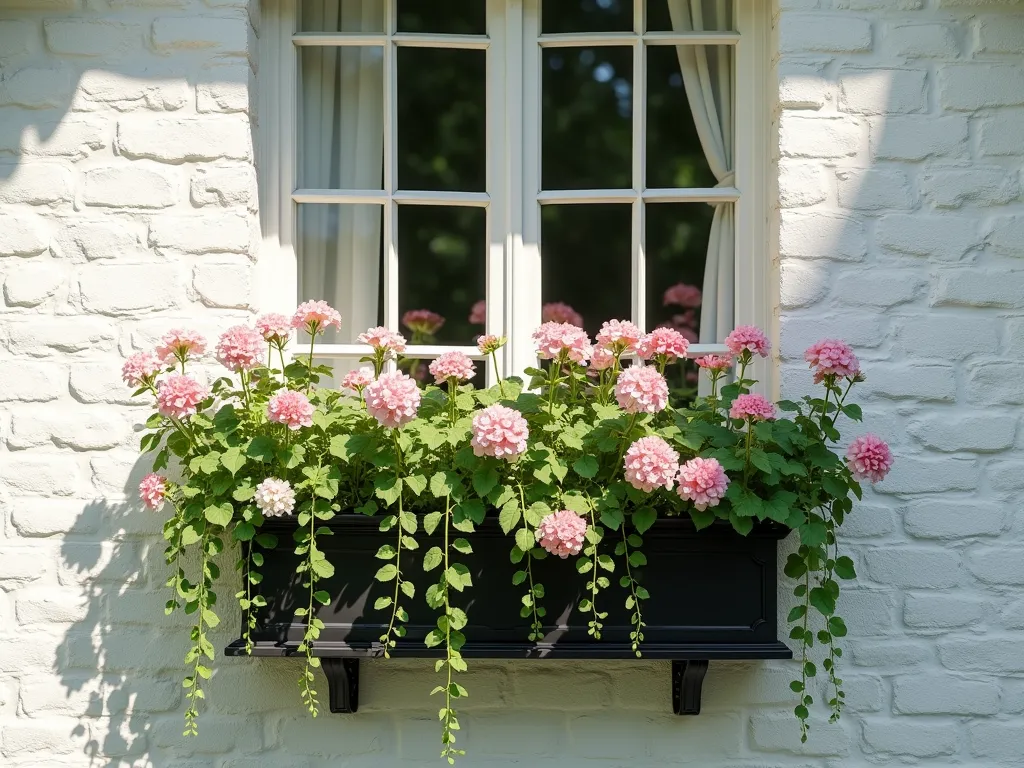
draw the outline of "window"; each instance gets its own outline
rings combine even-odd
[[[543,317],[572,306],[592,335],[605,319],[630,317],[645,330],[666,322],[689,328],[710,351],[736,323],[768,324],[769,266],[764,185],[769,129],[763,82],[768,65],[765,13],[758,0],[274,0],[265,4],[261,45],[260,170],[265,241],[261,257],[264,305],[286,310],[300,300],[323,297],[341,310],[346,326],[320,350],[325,356],[354,360],[365,353],[354,337],[369,325],[385,324],[414,338],[411,354],[424,360],[453,345],[478,358],[473,338],[485,331],[510,337],[499,364],[502,376],[536,364],[530,335]],[[433,333],[411,333],[401,320],[410,309],[440,312],[446,323]],[[678,282],[701,288],[704,302],[692,308],[686,289],[664,296]]]

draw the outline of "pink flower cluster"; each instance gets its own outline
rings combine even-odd
[[[293,489],[287,481],[271,477],[265,479],[256,487],[254,500],[257,507],[265,517],[277,517],[289,515],[293,512],[295,504],[295,494]]]
[[[853,440],[846,453],[847,464],[856,479],[861,480],[869,480],[873,483],[882,481],[890,470],[893,464],[893,456],[889,447],[885,441],[873,434],[865,434]]]
[[[274,313],[269,313],[261,316],[255,321],[255,329],[262,337],[266,342],[282,346],[286,343],[291,329],[291,321],[285,315]]]
[[[578,514],[569,510],[562,510],[551,513],[543,518],[535,531],[535,537],[540,546],[551,554],[564,559],[570,555],[577,555],[582,550],[587,530],[587,522]]]
[[[712,373],[720,373],[730,370],[733,364],[732,354],[720,355],[709,354],[695,359],[695,363],[701,368],[707,370]]]
[[[383,326],[378,326],[369,329],[357,336],[357,342],[371,346],[376,352],[384,354],[386,359],[398,354],[404,353],[406,348],[406,340],[404,336]]]
[[[298,306],[291,320],[291,327],[297,329],[304,330],[311,335],[324,333],[328,327],[333,326],[340,329],[342,321],[340,313],[323,300],[317,301],[307,301]]]
[[[161,415],[181,419],[194,415],[197,411],[197,407],[211,394],[208,388],[190,376],[173,372],[167,376],[157,385],[157,397],[158,411]]]
[[[591,356],[593,349],[590,344],[589,338],[583,329],[566,323],[546,322],[537,328],[532,335],[539,358],[557,360],[564,356],[570,361],[580,364],[585,363]]]
[[[668,403],[669,392],[666,380],[657,370],[648,366],[633,366],[624,370],[619,376],[615,386],[615,397],[620,407],[627,413],[655,413],[664,409]]]
[[[155,356],[148,352],[139,352],[132,355],[127,359],[122,368],[122,377],[124,382],[131,387],[138,387],[151,380],[162,368],[162,364]]]
[[[654,358],[661,358],[669,362],[685,357],[689,346],[689,341],[679,332],[672,328],[660,327],[645,335],[641,338],[637,347],[638,356],[647,361]]]
[[[692,501],[698,511],[703,511],[709,507],[717,506],[726,493],[729,481],[724,469],[717,459],[696,457],[683,464],[679,471],[677,493],[682,499]]]
[[[860,374],[859,360],[847,344],[839,340],[825,339],[814,344],[805,351],[804,357],[814,371],[814,383],[821,383],[826,376],[835,376],[839,378],[854,378]]]
[[[584,324],[584,319],[574,308],[567,304],[562,302],[553,302],[542,305],[542,322],[551,322],[567,324],[582,327]]]
[[[679,283],[666,289],[663,296],[663,306],[680,306],[686,308],[696,308],[701,306],[702,302],[702,291],[695,286],[684,283]]]
[[[506,337],[501,337],[491,334],[480,336],[477,340],[477,347],[482,354],[492,354],[505,345],[507,341]]]
[[[737,326],[726,338],[724,342],[734,355],[739,355],[745,350],[762,357],[767,357],[772,346],[766,335],[756,326],[747,325],[745,326]]]
[[[755,421],[775,419],[775,406],[760,394],[740,394],[733,402],[729,412],[730,418],[744,420],[749,419]]]
[[[200,356],[205,352],[207,344],[206,339],[196,331],[184,329],[172,329],[162,336],[156,348],[157,357],[165,364],[171,363],[174,359],[181,361]]]
[[[448,351],[440,355],[429,364],[429,371],[439,385],[452,379],[458,381],[467,381],[475,375],[475,366],[471,359],[463,353],[458,351]]]
[[[381,425],[391,428],[398,428],[415,418],[420,404],[421,396],[416,380],[399,371],[383,373],[378,379],[367,386],[364,392],[367,410]]]
[[[467,321],[472,324],[485,325],[486,323],[486,300],[479,300],[473,304],[470,314]]]
[[[496,457],[511,461],[526,450],[529,433],[527,421],[520,412],[512,408],[498,404],[494,404],[474,414],[472,421],[472,436],[471,443],[475,455]]]
[[[596,344],[615,353],[622,354],[636,351],[638,345],[643,335],[638,326],[629,321],[612,320],[604,322],[596,337]]]
[[[415,333],[419,333],[427,335],[434,335],[444,325],[445,321],[444,317],[432,311],[424,309],[418,310],[409,310],[403,314],[401,322],[407,327]]]
[[[229,328],[220,337],[215,351],[216,359],[229,369],[236,372],[251,370],[261,365],[265,347],[265,340],[260,333],[243,325],[237,325]]]
[[[267,419],[273,422],[283,424],[293,431],[313,425],[312,415],[314,411],[314,407],[303,393],[291,390],[280,390],[270,398],[267,408]]]
[[[156,511],[161,509],[164,505],[166,494],[166,478],[154,473],[149,473],[141,481],[139,487],[139,495],[145,506],[150,509]]]
[[[657,436],[648,436],[636,440],[627,450],[624,458],[625,478],[633,487],[649,493],[657,488],[665,488],[671,490],[675,477],[679,470],[678,461],[679,455],[665,440]]]
[[[374,378],[373,370],[367,367],[363,367],[359,369],[350,371],[344,376],[341,384],[341,388],[350,390],[354,392],[359,393],[366,387],[373,382]]]
[[[611,351],[603,347],[595,347],[591,356],[590,365],[590,371],[601,371],[613,367],[615,360],[615,356]]]

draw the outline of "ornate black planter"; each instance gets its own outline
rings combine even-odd
[[[673,701],[676,714],[699,714],[701,684],[710,659],[789,659],[793,652],[777,638],[777,544],[790,530],[774,524],[759,524],[744,538],[724,522],[698,532],[688,518],[661,518],[644,536],[647,565],[633,571],[652,596],[644,602],[645,640],[641,648],[644,659],[673,659]],[[630,616],[624,606],[626,591],[618,586],[618,573],[612,575],[612,585],[599,593],[598,609],[608,613],[601,641],[587,636],[587,617],[576,610],[587,578],[577,573],[573,561],[551,557],[534,563],[534,578],[545,585],[546,631],[543,642],[528,642],[528,620],[518,617],[523,586],[512,585],[512,575],[519,567],[510,562],[511,537],[502,533],[495,519],[487,519],[470,538],[475,553],[458,558],[470,568],[474,586],[461,596],[469,617],[463,656],[480,658],[635,659],[629,640]],[[375,611],[375,598],[390,594],[394,584],[381,584],[373,578],[382,562],[373,557],[381,545],[393,543],[395,532],[380,533],[379,519],[341,514],[329,523],[336,535],[320,537],[316,541],[337,569],[334,578],[317,583],[335,598],[316,613],[326,626],[314,648],[329,680],[331,712],[354,712],[358,704],[358,658],[382,656],[380,640],[391,610]],[[267,602],[252,633],[254,656],[287,656],[295,654],[305,626],[292,613],[309,600],[295,571],[298,559],[291,550],[295,521],[271,521],[264,528],[280,535],[278,550],[266,553],[261,591]],[[401,603],[409,611],[408,633],[391,652],[393,656],[432,657],[440,653],[424,646],[423,639],[435,625],[436,615],[422,599],[427,586],[436,581],[436,573],[424,574],[421,564],[424,550],[441,542],[441,536],[419,532],[420,550],[404,553],[403,576],[416,584],[416,597]],[[227,655],[245,655],[244,642],[240,639],[226,648]]]

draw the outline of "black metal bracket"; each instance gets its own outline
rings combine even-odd
[[[326,657],[321,659],[321,666],[328,681],[329,695],[329,709],[331,713],[355,713],[358,709],[359,677],[359,658],[338,658]]]
[[[702,684],[709,665],[709,660],[672,660],[672,688],[673,710],[676,715],[700,715],[702,688]]]

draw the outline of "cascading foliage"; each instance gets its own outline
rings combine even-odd
[[[406,339],[388,328],[371,328],[358,338],[367,346],[366,367],[347,372],[339,389],[317,385],[333,371],[314,362],[315,338],[342,319],[326,302],[306,302],[291,317],[264,315],[253,328],[235,325],[220,337],[213,356],[234,374],[207,385],[189,370],[206,352],[206,341],[193,331],[171,330],[153,353],[136,353],[123,367],[124,380],[157,403],[140,448],[153,454],[153,472],[140,484],[141,499],[154,510],[169,502],[173,512],[165,524],[168,613],[181,608],[193,618],[187,655],[185,733],[194,735],[216,655],[207,633],[221,621],[215,588],[227,547],[246,542],[234,560],[242,583],[236,594],[247,650],[264,601],[258,590],[266,551],[292,545],[304,595],[294,613],[306,630],[297,649],[306,659],[298,683],[301,699],[313,717],[319,713],[316,645],[323,626],[316,609],[333,601],[324,585],[345,562],[329,562],[320,544],[336,514],[374,515],[391,541],[376,552],[386,593],[374,604],[386,628],[379,641],[387,658],[403,638],[411,601],[424,600],[438,615],[425,645],[436,648],[443,758],[455,762],[459,699],[469,695],[461,682],[471,574],[460,558],[472,553],[473,531],[492,513],[508,536],[522,602],[507,607],[529,620],[528,640],[541,641],[545,631],[544,585],[535,577],[534,562],[552,555],[568,560],[565,579],[580,579],[589,634],[599,641],[610,601],[621,600],[632,616],[631,647],[642,655],[648,587],[637,582],[636,570],[645,566],[644,539],[659,516],[689,515],[699,530],[723,519],[744,535],[759,521],[773,521],[797,531],[800,548],[790,555],[784,571],[796,582],[791,637],[802,645],[795,712],[805,740],[816,667],[807,654],[816,641],[823,646],[832,719],[840,717],[844,695],[837,667],[846,626],[836,610],[840,581],[855,578],[853,561],[838,552],[837,535],[863,480],[881,481],[893,462],[887,444],[869,434],[852,441],[844,461],[836,452],[839,418],[862,419],[848,395],[862,377],[856,356],[842,341],[822,340],[805,353],[823,396],[775,404],[751,392],[750,363],[770,352],[767,338],[756,327],[739,327],[725,340],[730,354],[701,356],[695,362],[710,379],[710,394],[687,407],[670,407],[665,369],[687,357],[687,340],[667,327],[645,334],[625,320],[607,322],[593,342],[579,326],[548,321],[533,334],[541,367],[526,371],[530,382],[511,377],[482,390],[471,386],[477,364],[459,351],[445,352],[428,365],[433,384],[425,386],[404,372],[423,373],[422,363],[405,359]],[[262,530],[266,518],[286,516],[296,522],[290,545]],[[506,340],[486,335],[479,340],[480,357],[493,360]],[[420,569],[436,575],[437,581],[418,595],[410,575]],[[296,330],[310,336],[309,349],[288,355],[291,334]],[[419,532],[438,535],[443,545],[421,550]],[[198,551],[198,571],[184,568],[183,554]]]

